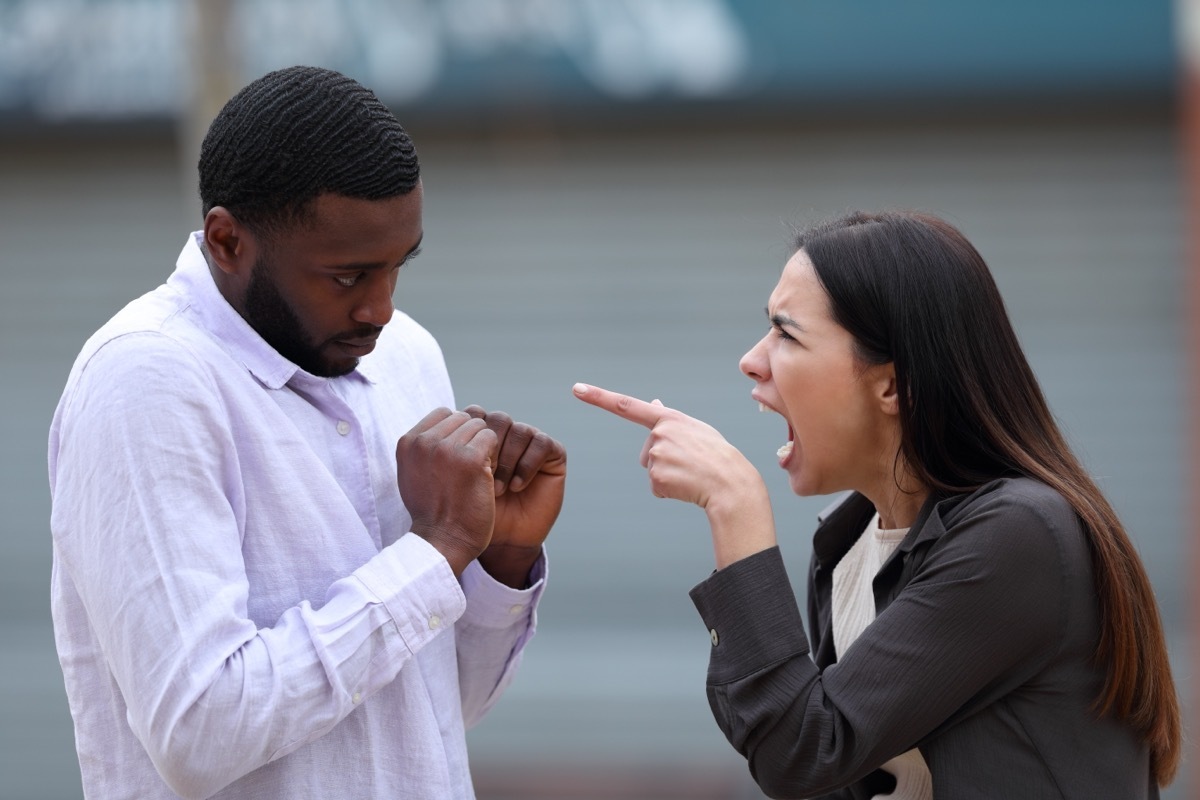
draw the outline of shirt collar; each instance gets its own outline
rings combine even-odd
[[[201,322],[235,359],[242,363],[259,382],[271,389],[279,389],[291,382],[307,386],[325,383],[328,379],[312,375],[282,356],[255,331],[229,303],[220,292],[211,273],[211,269],[201,247],[204,240],[203,231],[195,231],[190,236],[177,261],[176,269],[167,282],[191,300],[190,306]],[[360,362],[359,368],[350,374],[373,383],[368,375],[359,373],[367,366],[366,362]]]

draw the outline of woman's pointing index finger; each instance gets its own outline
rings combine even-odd
[[[662,417],[667,410],[661,404],[655,405],[633,397],[582,383],[576,383],[573,388],[574,394],[583,401],[608,411],[616,415],[649,428],[653,428]]]

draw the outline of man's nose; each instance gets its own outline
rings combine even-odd
[[[377,276],[370,280],[367,294],[362,297],[359,303],[355,307],[351,317],[357,322],[383,327],[389,322],[394,311],[393,294],[393,287],[390,281],[383,276]]]

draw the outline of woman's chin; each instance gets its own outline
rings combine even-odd
[[[812,484],[803,473],[798,471],[789,471],[789,483],[793,493],[798,496],[805,497],[814,495],[818,493]]]

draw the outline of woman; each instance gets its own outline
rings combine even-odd
[[[982,258],[956,229],[934,216],[856,213],[802,233],[767,306],[771,330],[740,362],[761,407],[783,415],[789,432],[777,455],[797,495],[852,492],[821,515],[814,538],[807,608],[810,648],[778,549],[766,487],[754,467],[712,428],[672,409],[580,384],[576,396],[652,429],[641,456],[655,494],[700,505],[710,522],[718,570],[691,592],[713,640],[707,690],[714,718],[771,797],[896,798],[1152,798],[1173,778],[1180,756],[1180,717],[1158,611],[1143,566],[1111,507],[1066,445],[1013,332],[999,293]]]

